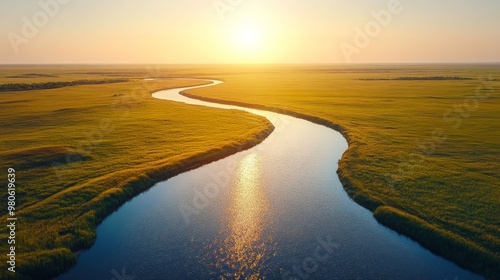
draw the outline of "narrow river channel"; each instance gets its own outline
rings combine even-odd
[[[88,250],[81,253],[77,265],[58,279],[136,279],[338,279],[481,279],[477,275],[463,269],[423,248],[415,242],[377,223],[370,212],[353,202],[345,192],[336,173],[338,163],[348,144],[341,134],[329,128],[300,119],[271,112],[205,102],[181,96],[178,92],[203,86],[160,91],[152,95],[156,98],[218,108],[243,110],[268,118],[276,128],[265,141],[253,148],[187,172],[160,183],[128,202],[107,218],[97,229],[97,242]],[[223,82],[213,80],[210,87]]]

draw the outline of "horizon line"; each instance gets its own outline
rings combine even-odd
[[[110,63],[106,62],[86,63],[70,63],[72,62],[64,63],[0,63],[0,66],[50,66],[48,65],[57,66],[113,66],[118,65],[122,66],[147,65],[170,65],[174,66],[181,65],[195,65],[199,66],[204,65],[206,66],[221,65],[256,66],[263,65],[466,65],[489,64],[493,65],[496,64],[500,64],[500,61],[490,62],[479,61],[475,62],[349,62],[327,62],[323,63],[319,62],[301,62],[279,63],[152,63],[148,62],[130,63]]]

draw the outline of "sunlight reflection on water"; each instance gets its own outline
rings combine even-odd
[[[98,226],[96,245],[80,254],[78,263],[72,270],[57,279],[74,280],[102,279],[112,271],[126,267],[128,273],[142,279],[281,279],[289,277],[316,279],[479,279],[480,277],[430,253],[415,242],[392,231],[378,223],[371,212],[354,203],[344,190],[336,174],[338,160],[347,148],[347,141],[338,133],[328,128],[290,117],[262,111],[254,111],[271,120],[276,129],[262,144],[248,150],[179,175],[159,184],[128,202]],[[307,274],[303,262],[311,259],[319,240],[330,235],[339,246],[326,262],[319,261],[315,273]],[[214,107],[234,109],[239,107],[203,102],[178,95],[179,88],[155,93],[158,98]],[[201,186],[219,184],[220,192],[215,196],[205,197],[206,206],[196,200]],[[179,204],[189,204],[198,214],[192,216],[192,222],[187,224],[179,209]]]
[[[207,253],[206,260],[222,274],[221,279],[263,279],[262,273],[265,269],[264,264],[267,259],[274,254],[273,249],[272,238],[263,233],[264,227],[270,227],[266,217],[269,206],[265,191],[261,181],[261,166],[258,154],[253,153],[244,157],[239,163],[235,180],[234,188],[231,192],[231,200],[228,212],[228,224],[222,231],[222,236],[225,236],[224,240],[217,240],[205,248]]]

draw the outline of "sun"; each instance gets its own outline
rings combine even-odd
[[[261,38],[261,33],[254,27],[246,27],[241,30],[240,29],[238,36],[238,42],[241,47],[247,49],[254,49],[260,46],[261,44],[262,36]]]
[[[275,40],[276,36],[272,24],[269,24],[261,18],[257,19],[240,19],[224,26],[221,35],[224,51],[220,54],[235,62],[248,63],[260,63],[274,59],[274,52],[276,44]]]
[[[263,33],[261,29],[257,26],[253,25],[246,25],[240,27],[236,30],[235,39],[237,47],[239,51],[250,52],[256,52],[261,50],[263,42]]]

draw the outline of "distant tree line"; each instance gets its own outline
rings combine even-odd
[[[124,79],[108,79],[106,80],[81,80],[71,81],[55,82],[33,83],[29,84],[25,83],[16,83],[0,84],[0,92],[21,91],[36,90],[47,89],[51,89],[65,87],[81,85],[87,85],[106,84],[127,82],[130,80]]]
[[[432,76],[428,77],[406,77],[386,78],[361,78],[358,80],[411,80],[409,81],[418,80],[416,81],[423,80],[473,80],[472,78],[464,77],[452,76],[454,77],[446,76]]]
[[[57,75],[48,74],[30,73],[26,73],[26,74],[10,76],[5,77],[8,78],[25,78],[42,77],[57,77]]]

